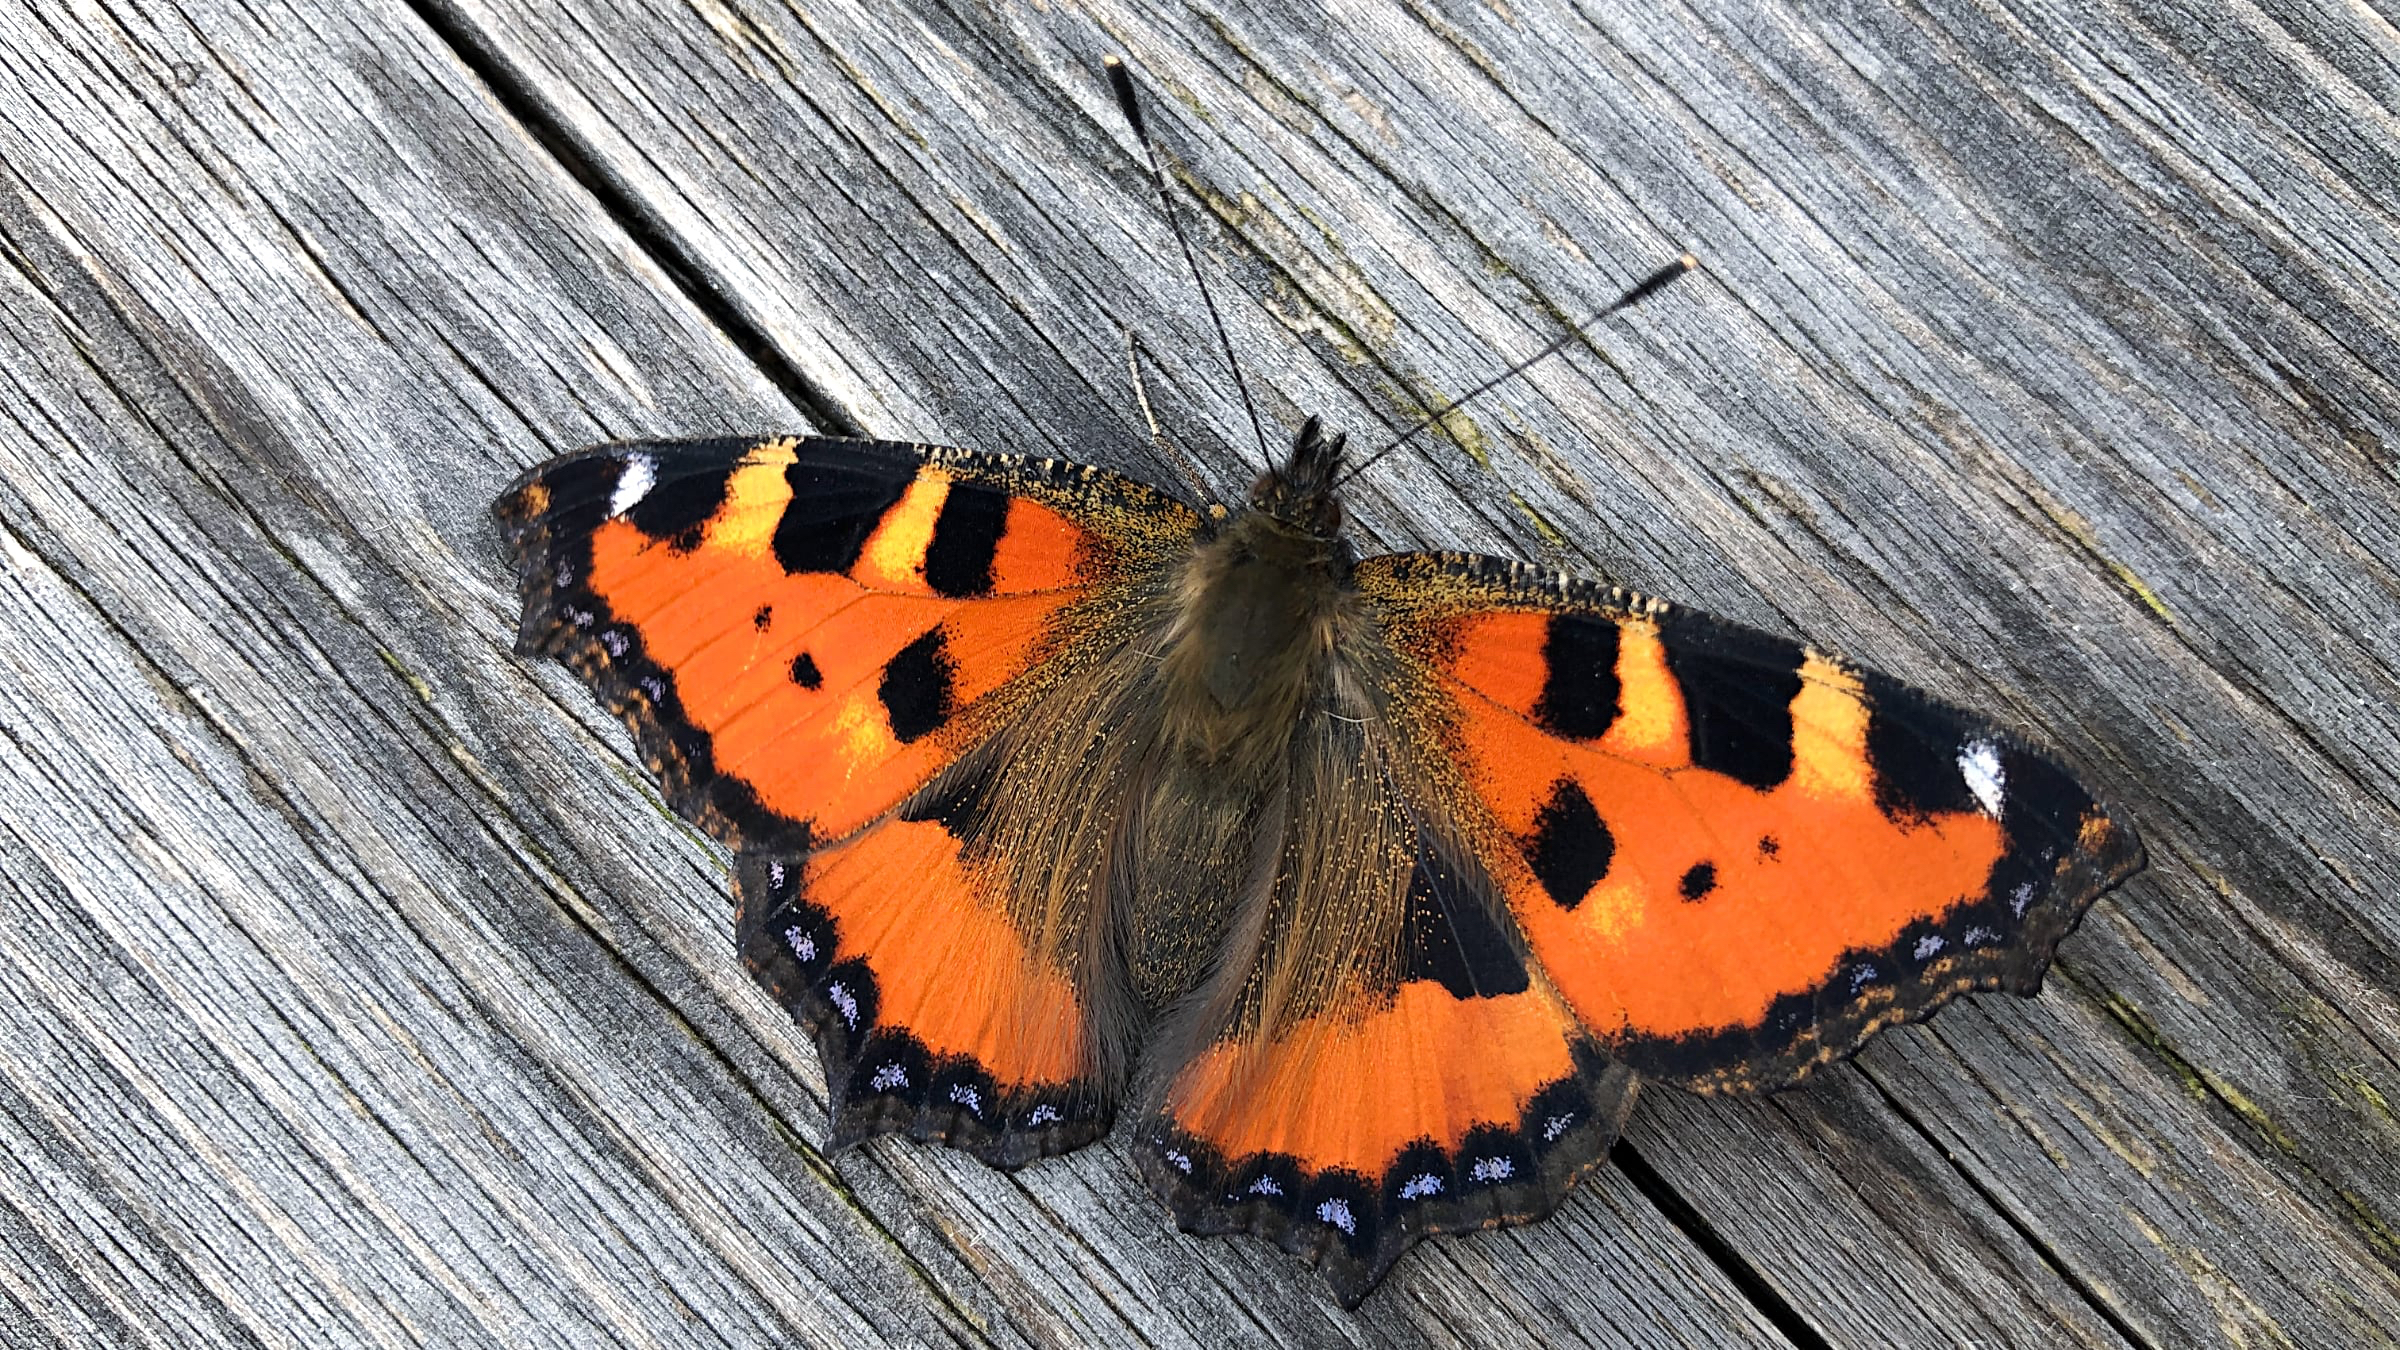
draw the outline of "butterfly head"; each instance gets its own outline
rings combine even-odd
[[[1331,540],[1339,531],[1343,515],[1333,490],[1342,473],[1347,433],[1324,437],[1320,419],[1312,416],[1300,428],[1287,462],[1259,477],[1249,496],[1252,509],[1292,531],[1320,540]]]

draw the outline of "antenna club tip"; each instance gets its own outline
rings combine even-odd
[[[1694,253],[1686,252],[1681,255],[1677,261],[1682,270],[1687,272],[1698,269],[1700,261]]]
[[[1103,59],[1105,75],[1122,113],[1137,139],[1146,145],[1148,140],[1146,125],[1130,69],[1119,54],[1107,54]]]

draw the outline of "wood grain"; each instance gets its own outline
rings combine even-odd
[[[25,3],[0,21],[0,1244],[0,1339],[12,1344],[1360,1343],[2342,1345],[2400,1342],[2400,866],[2400,386],[2400,32],[2366,6],[1757,6],[1357,3],[1307,22],[1280,7],[457,0],[352,5]],[[1369,439],[1544,341],[1654,262],[1690,247],[1706,271],[1362,479],[1353,506],[1374,541],[1538,556],[1842,649],[2053,742],[2143,829],[2153,868],[2095,910],[2039,1000],[1975,1000],[1769,1102],[1648,1096],[1618,1159],[1542,1226],[1423,1246],[1355,1317],[1264,1244],[1176,1235],[1114,1142],[1007,1177],[946,1152],[887,1141],[829,1159],[815,1056],[732,963],[722,857],[662,811],[620,736],[565,674],[508,655],[514,613],[483,504],[523,464],[599,438],[819,427],[1059,453],[1234,495],[1260,457],[1097,68],[1115,50],[1136,66],[1271,436],[1313,410]],[[1153,452],[1125,377],[1128,329],[1176,451]]]

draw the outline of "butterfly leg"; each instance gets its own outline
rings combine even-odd
[[[1130,386],[1151,437],[1154,448],[1163,452],[1166,447],[1164,436],[1148,398],[1140,361],[1141,355],[1146,349],[1138,333],[1130,328],[1125,332]]]
[[[1156,358],[1136,330],[1129,328],[1125,331],[1130,389],[1150,437],[1153,451],[1162,463],[1172,466],[1187,487],[1204,500],[1212,495],[1195,459],[1166,436],[1156,416],[1148,394],[1142,364],[1145,357],[1155,364]]]

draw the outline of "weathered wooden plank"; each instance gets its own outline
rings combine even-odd
[[[1820,1174],[1807,1141],[1837,1132],[1808,1094],[1778,1105],[1668,1107],[1699,1139],[1636,1133],[1640,1152],[1812,1320],[1849,1338],[1940,1324],[2020,1341],[2067,1333],[2175,1344],[2278,1333],[2301,1341],[2394,1335],[2394,1009],[2393,812],[2393,266],[2393,32],[2358,10],[1761,10],[1733,20],[1633,7],[1370,10],[1303,27],[1262,11],[813,9],[806,14],[628,5],[608,21],[483,0],[454,7],[456,31],[812,383],[882,431],[1143,462],[1108,415],[1117,326],[1142,330],[1166,371],[1168,419],[1225,489],[1247,450],[1205,331],[1092,71],[1098,53],[1122,47],[1174,96],[1162,123],[1180,174],[1216,215],[1215,259],[1262,308],[1227,307],[1271,410],[1324,409],[1352,425],[1473,378],[1608,292],[1613,261],[1692,244],[1724,286],[1662,302],[1580,367],[1550,367],[1475,417],[1495,478],[1435,455],[1390,464],[1362,514],[1384,539],[1559,551],[1627,580],[1851,649],[2057,739],[2146,826],[2158,866],[2070,947],[2065,985],[2035,1008],[1988,1007],[1870,1054],[1840,1132],[1845,1159],[1942,1149],[1954,1175],[1911,1195],[1754,1200],[1759,1174]],[[830,337],[795,314],[854,303],[868,250],[893,240],[914,271],[874,279],[878,306]],[[1053,317],[1017,345],[977,344],[1010,310]],[[2202,1199],[2237,1188],[2275,1202],[2238,1211]],[[1853,1259],[1857,1232],[1882,1226],[1875,1262]]]
[[[1,152],[0,391],[0,934],[0,1217],[7,1296],[30,1341],[224,1344],[1219,1340],[1544,1342],[1574,1328],[1611,1344],[1779,1343],[1728,1278],[1623,1177],[1605,1177],[1541,1239],[1446,1244],[1360,1319],[1342,1315],[1271,1250],[1172,1235],[1113,1148],[1008,1178],[941,1151],[881,1146],[828,1163],[813,1055],[729,961],[720,860],[665,818],[572,682],[506,655],[514,602],[491,556],[483,503],[517,463],[603,436],[794,424],[801,415],[484,96],[429,31],[392,7],[328,15],[268,5],[155,10],[0,11]],[[1606,1249],[1611,1266],[1548,1262],[1556,1251]]]

